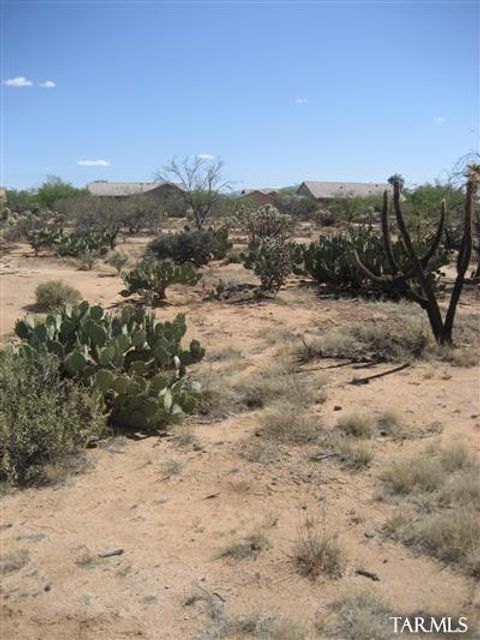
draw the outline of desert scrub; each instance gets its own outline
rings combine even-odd
[[[277,400],[281,399],[303,407],[308,407],[318,402],[324,402],[326,395],[325,390],[326,378],[293,373],[281,362],[279,365],[271,364],[261,372],[257,373],[248,380],[239,383],[238,389],[243,399],[243,403],[249,408],[258,408],[265,407]]]
[[[270,440],[283,443],[303,444],[313,442],[318,439],[321,432],[321,427],[319,419],[315,414],[307,410],[283,400],[279,400],[265,409],[260,417],[260,425],[262,434]]]
[[[127,255],[120,252],[114,250],[107,255],[105,262],[114,268],[117,272],[119,276],[123,269],[126,265],[129,259]]]
[[[47,466],[56,463],[61,463],[93,439],[101,436],[106,431],[106,420],[101,401],[91,389],[85,390],[74,382],[61,380],[58,371],[58,362],[55,356],[46,354],[37,358],[34,362],[7,351],[1,354],[0,367],[0,388],[3,400],[0,410],[0,478],[15,486],[45,480]]]
[[[393,640],[396,636],[393,632],[392,622],[389,617],[397,614],[391,610],[372,593],[366,592],[358,592],[353,594],[349,594],[334,603],[332,608],[336,615],[336,620],[334,624],[328,626],[327,632],[329,637],[340,637],[345,640]]]
[[[382,476],[385,492],[391,495],[398,494],[403,495],[427,493],[433,493],[441,489],[445,484],[450,474],[457,473],[457,477],[474,471],[477,467],[471,453],[465,444],[461,442],[456,442],[448,447],[438,450],[429,447],[423,452],[413,457],[399,460],[394,462],[385,471]]]
[[[234,541],[224,546],[217,554],[217,558],[230,558],[236,560],[255,559],[262,552],[270,548],[271,545],[269,540],[263,532],[260,529],[247,536]]]
[[[316,522],[308,521],[299,528],[298,536],[291,559],[296,569],[300,574],[313,580],[321,576],[333,578],[339,578],[343,573],[345,566],[344,553],[338,542],[336,537],[328,532],[326,526],[320,527]]]
[[[353,412],[339,418],[336,424],[336,428],[346,435],[355,437],[356,438],[369,438],[373,435],[374,429],[374,421],[372,417],[366,414]]]
[[[480,554],[480,480],[478,472],[479,467],[467,446],[460,441],[437,450],[430,448],[417,456],[395,462],[383,473],[384,495],[389,496],[394,495],[402,497],[407,503],[407,508],[397,512],[385,525],[387,535],[443,561],[457,564],[469,573],[476,573],[479,568],[477,559]]]
[[[38,285],[35,290],[35,296],[36,304],[40,307],[42,311],[49,312],[57,311],[67,304],[77,304],[82,298],[81,293],[77,290],[61,280],[52,280]]]

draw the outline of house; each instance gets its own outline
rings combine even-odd
[[[391,192],[392,188],[390,184],[386,183],[359,183],[337,182],[303,181],[297,189],[297,195],[312,197],[318,201],[327,203],[330,200],[340,197],[366,197],[374,195],[382,195],[385,190]]]
[[[159,201],[163,202],[172,196],[184,194],[184,188],[179,184],[168,182],[141,183],[96,181],[88,184],[86,186],[91,195],[102,197],[119,198],[123,199],[128,197],[148,194],[148,196],[152,197]]]
[[[257,207],[262,206],[269,204],[274,205],[276,201],[276,197],[277,191],[274,189],[270,189],[266,188],[264,189],[245,189],[240,192],[240,197],[250,204],[257,206]]]

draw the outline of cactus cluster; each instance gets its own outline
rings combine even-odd
[[[166,296],[166,288],[172,284],[180,284],[195,285],[201,277],[195,270],[191,264],[185,264],[177,265],[170,261],[160,261],[151,256],[146,256],[139,261],[134,269],[128,272],[122,273],[122,277],[126,286],[126,288],[119,293],[124,297],[128,297],[136,293],[140,294],[148,304],[152,304],[157,300],[164,300]]]
[[[370,231],[362,231],[354,234],[324,235],[320,237],[318,241],[307,246],[291,244],[291,253],[295,272],[300,275],[310,275],[318,284],[324,284],[335,289],[357,291],[366,290],[380,292],[392,298],[402,298],[402,292],[395,281],[388,277],[382,280],[373,281],[365,272],[359,269],[353,255],[357,254],[370,271],[388,276],[391,271],[382,239]],[[436,288],[440,287],[439,268],[448,262],[448,257],[444,251],[432,258],[428,272],[428,276],[432,284]],[[399,263],[404,265],[405,257],[401,242],[392,242],[392,250],[396,256]],[[418,247],[418,251],[422,251],[423,247]]]
[[[101,231],[95,229],[87,231],[75,231],[69,234],[64,234],[63,229],[55,226],[51,226],[32,230],[27,233],[27,238],[36,255],[42,249],[48,249],[52,250],[57,254],[64,257],[79,257],[89,254],[94,254],[109,245],[109,238],[107,234]]]
[[[47,316],[44,321],[39,321],[30,316],[16,322],[15,332],[21,341],[16,350],[27,357],[35,357],[38,352],[51,352],[59,358],[61,374],[96,388],[102,393],[114,423],[133,428],[157,429],[194,408],[199,389],[184,379],[186,367],[202,359],[205,351],[195,339],[191,342],[188,349],[182,349],[181,342],[186,330],[185,315],[179,315],[171,322],[159,323],[153,314],[141,308],[125,307],[118,316],[108,315],[100,305],[91,306],[84,301],[76,306],[68,306],[60,313]]]

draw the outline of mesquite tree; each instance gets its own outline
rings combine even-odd
[[[401,241],[407,258],[407,266],[401,269],[394,255],[389,225],[388,204],[388,192],[384,193],[381,223],[385,253],[392,273],[379,275],[372,273],[361,261],[356,251],[354,251],[354,259],[357,266],[373,281],[390,284],[400,290],[404,296],[418,303],[427,313],[432,331],[438,344],[452,344],[452,334],[456,311],[472,252],[472,231],[473,215],[480,178],[480,164],[469,165],[465,174],[467,178],[463,222],[463,234],[457,258],[457,272],[446,313],[443,318],[436,295],[433,281],[428,270],[429,263],[437,251],[444,230],[446,215],[446,203],[442,200],[440,217],[437,229],[426,253],[422,256],[417,255],[401,209],[401,192],[404,180],[398,175],[392,176],[389,181],[393,186],[393,205]]]

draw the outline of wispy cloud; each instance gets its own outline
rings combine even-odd
[[[43,88],[52,88],[56,87],[56,83],[50,80],[49,80],[38,83],[40,84],[38,85]]]
[[[203,154],[199,154],[198,157],[199,158],[203,160],[209,160],[211,161],[215,159],[215,156],[211,154],[205,153],[201,153]]]
[[[442,116],[436,116],[434,119],[435,124],[439,125],[443,125],[446,121],[446,118]]]
[[[110,166],[110,162],[107,161],[102,159],[99,159],[95,160],[78,160],[77,163],[78,166],[89,167],[106,167]]]
[[[308,102],[308,98],[303,97],[300,97],[296,98],[296,103],[299,104],[306,104]]]
[[[33,85],[33,82],[27,79],[26,77],[21,76],[19,77],[11,78],[4,81],[3,85],[10,87],[22,88],[23,87],[29,87]]]

